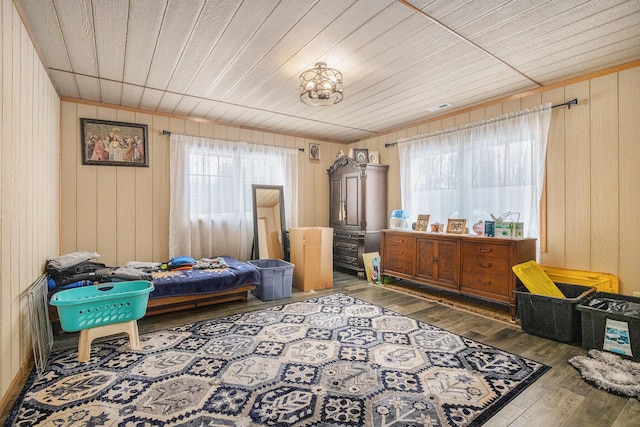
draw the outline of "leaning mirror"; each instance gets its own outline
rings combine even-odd
[[[254,232],[253,255],[253,259],[286,259],[285,246],[286,230],[284,209],[283,190],[283,186],[252,184]]]

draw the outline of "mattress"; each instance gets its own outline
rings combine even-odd
[[[239,261],[229,256],[223,256],[228,268],[181,270],[158,271],[152,272],[152,280],[155,290],[149,294],[150,299],[181,296],[200,295],[235,289],[248,285],[258,285],[260,281],[260,274],[258,269],[249,263]]]

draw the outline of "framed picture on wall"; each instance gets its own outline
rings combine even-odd
[[[81,133],[82,165],[89,165],[126,166],[149,167],[147,125],[121,122],[81,118]]]
[[[309,146],[309,158],[312,160],[320,160],[320,148],[319,144],[314,143],[310,143]]]

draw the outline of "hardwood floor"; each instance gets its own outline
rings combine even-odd
[[[429,302],[374,285],[369,285],[353,276],[340,272],[334,272],[334,289],[310,292],[301,292],[294,288],[290,298],[264,302],[251,295],[247,303],[235,302],[201,308],[185,312],[161,314],[144,318],[138,321],[140,334],[151,331],[240,312],[264,308],[336,292],[340,292],[386,308],[455,333],[544,363],[552,367],[543,377],[525,390],[484,425],[489,426],[561,426],[565,427],[640,426],[640,403],[637,399],[625,398],[604,392],[584,382],[576,370],[566,362],[572,356],[587,353],[583,348],[536,337],[522,332],[518,326],[494,320],[436,303]],[[63,334],[55,337],[54,350],[77,347],[78,334]],[[0,422],[4,423],[12,402],[0,418]]]

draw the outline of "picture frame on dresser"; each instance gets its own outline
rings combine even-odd
[[[427,231],[428,223],[429,223],[430,215],[426,214],[419,214],[416,223],[415,230],[418,231]]]
[[[446,231],[446,233],[459,234],[464,234],[466,226],[466,219],[448,219]]]

